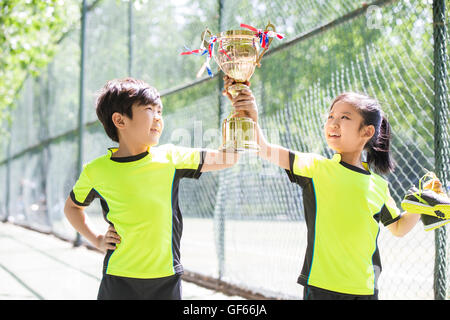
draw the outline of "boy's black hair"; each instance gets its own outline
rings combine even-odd
[[[99,92],[96,102],[96,110],[97,116],[101,123],[102,123],[106,133],[114,142],[119,142],[119,139],[117,129],[112,120],[112,115],[116,112],[127,116],[132,120],[132,105],[161,105],[160,96],[157,90],[143,81],[128,77],[123,79],[116,79],[108,81],[105,85]]]

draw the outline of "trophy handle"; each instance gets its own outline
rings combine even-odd
[[[265,54],[269,47],[273,39],[274,38],[269,38],[269,43],[267,47],[265,48],[264,49],[259,56],[256,61],[256,65],[259,67],[261,66],[260,62],[264,54]],[[274,25],[269,20],[268,24],[266,26],[264,31],[269,31],[269,28],[273,29],[270,31],[276,32],[276,29]]]
[[[207,40],[205,39],[208,39],[212,37],[212,34],[210,30],[209,30],[207,26],[203,32],[202,31],[201,37],[202,41],[201,43],[201,47],[207,48],[209,44]],[[209,36],[209,38],[206,38],[207,33]]]

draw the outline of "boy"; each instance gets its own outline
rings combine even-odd
[[[180,242],[182,230],[182,218],[178,202],[178,188],[180,179],[184,177],[198,179],[202,172],[220,170],[234,165],[238,159],[238,155],[224,153],[213,150],[204,150],[166,145],[156,147],[164,127],[162,114],[163,108],[158,91],[142,81],[130,78],[109,81],[101,91],[96,103],[96,112],[108,136],[114,141],[119,143],[119,148],[108,148],[108,153],[90,162],[85,166],[67,200],[64,209],[67,219],[78,232],[99,249],[106,252],[103,269],[103,275],[98,294],[98,299],[181,299],[181,276],[183,268],[180,262]],[[111,225],[105,235],[98,235],[86,223],[84,210],[95,198],[99,198],[102,206],[104,218]],[[244,113],[257,122],[257,109],[251,94],[232,102],[241,109],[238,114]]]

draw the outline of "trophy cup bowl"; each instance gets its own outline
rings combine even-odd
[[[233,79],[236,83],[230,86],[227,90],[234,99],[242,89],[249,88],[244,83],[250,79],[254,72],[257,65],[259,65],[259,61],[262,56],[260,53],[259,39],[254,32],[246,30],[228,30],[217,35],[217,44],[214,51],[214,59],[222,71],[229,77]],[[230,152],[258,151],[259,147],[256,140],[256,123],[250,118],[233,116],[233,111],[230,116],[223,121],[222,126],[222,135],[223,143],[220,150]]]

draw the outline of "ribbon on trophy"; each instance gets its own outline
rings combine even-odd
[[[246,24],[240,23],[240,27],[249,29],[250,30],[255,32],[255,34],[260,40],[261,47],[264,49],[268,49],[269,43],[269,38],[273,38],[276,37],[279,39],[283,39],[284,35],[273,31],[271,30],[267,30],[263,31],[262,29],[258,29],[252,26]]]
[[[212,35],[208,28],[202,33],[202,41],[201,45],[199,49],[191,50],[189,48],[185,47],[187,51],[182,52],[180,55],[189,55],[206,56],[206,60],[198,72],[196,76],[198,79],[204,72],[206,68],[209,76],[213,78],[213,74],[211,70],[210,63],[213,54],[214,46],[218,39],[217,36]],[[275,32],[275,27],[269,22],[264,31],[249,25],[241,23],[240,27],[249,29],[254,32],[256,37],[259,38],[260,44],[262,49],[264,49],[261,55],[257,58],[256,63],[257,66],[260,66],[260,61],[263,55],[268,49],[273,37],[274,38],[283,39],[285,35]],[[220,41],[218,51],[222,53],[226,56],[228,60],[232,60],[227,51],[222,47],[222,41]],[[208,33],[210,37],[208,41],[206,36]],[[268,30],[269,26],[274,30]]]
[[[210,63],[210,62],[214,48],[214,44],[217,40],[217,36],[211,36],[208,42],[208,46],[209,47],[205,48],[202,41],[202,46],[198,49],[193,50],[189,50],[189,48],[185,47],[188,51],[183,52],[179,55],[189,55],[191,54],[203,56],[206,55],[206,60],[205,62],[197,74],[197,77],[200,77],[203,73],[206,68],[207,71],[209,76],[213,78],[213,74],[211,70]]]

